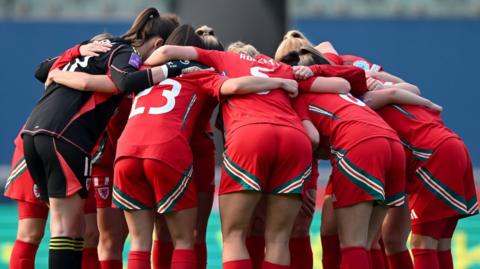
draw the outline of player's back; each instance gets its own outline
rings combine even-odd
[[[447,128],[440,117],[440,113],[424,107],[409,105],[388,105],[376,112],[395,130],[396,130],[403,143],[408,147],[418,150],[419,155],[422,150],[431,151],[434,149],[447,138],[458,137],[451,129]]]
[[[309,116],[318,129],[322,136],[330,137],[332,145],[344,148],[348,148],[363,140],[374,137],[385,137],[396,138],[395,131],[380,117],[363,102],[349,94],[315,94],[301,94],[299,98],[303,99],[303,103],[308,107]]]
[[[188,142],[192,134],[196,120],[202,111],[203,105],[215,94],[213,85],[218,76],[218,75],[212,72],[198,72],[171,79],[167,79],[158,84],[139,93],[135,96],[129,118],[124,130],[119,140],[119,152],[121,144],[124,149],[129,146],[132,147],[157,145],[165,143],[176,138],[180,138]]]
[[[225,98],[222,108],[226,132],[231,132],[244,125],[260,123],[267,123],[288,126],[303,130],[298,117],[290,105],[290,100],[287,94],[281,89],[274,89],[274,90],[244,95],[235,95]],[[220,72],[225,73],[228,77],[233,78],[245,76],[253,76],[269,78],[277,78],[294,79],[294,75],[290,66],[275,61],[271,58],[265,55],[260,55],[256,57],[252,57],[245,54],[228,52],[210,51],[199,50],[199,61],[211,66]]]

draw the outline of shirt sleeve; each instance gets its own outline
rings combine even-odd
[[[130,46],[124,46],[114,51],[109,66],[109,75],[113,82],[121,92],[127,93],[132,92],[139,92],[154,85],[151,71],[150,69],[138,70],[142,64],[140,56],[136,53],[133,50]]]
[[[57,59],[53,65],[50,70],[59,69],[63,68],[63,67],[69,63],[74,59],[80,56],[80,47],[81,45],[79,44],[67,50]]]
[[[224,56],[228,53],[212,50],[206,50],[198,48],[195,48],[197,52],[198,56],[198,57],[197,61],[204,64],[212,67],[219,72],[223,72],[225,69],[225,65]]]
[[[294,98],[291,101],[291,103],[293,108],[301,120],[310,120],[310,118],[308,114],[308,106],[306,101],[301,95]]]
[[[310,92],[312,85],[317,77],[315,76],[308,78],[304,80],[297,80],[298,84],[299,93],[300,92]]]
[[[54,57],[56,58],[47,59],[40,63],[37,67],[34,75],[36,79],[43,83],[47,80],[49,71],[55,62],[58,57]]]
[[[341,57],[340,56],[333,53],[324,53],[323,55],[331,62],[337,65],[343,65],[343,61]]]
[[[345,79],[350,83],[351,87],[351,94],[357,97],[362,95],[368,91],[366,81],[365,72],[363,69],[353,66],[343,66],[321,65],[314,65],[310,67],[315,75],[319,76],[330,77],[341,77]]]
[[[221,88],[223,84],[228,78],[229,77],[219,75],[219,74],[212,72],[207,72],[211,74],[201,76],[203,77],[198,80],[200,85],[202,85],[202,89],[206,91],[211,95],[218,99],[219,101],[221,98]]]

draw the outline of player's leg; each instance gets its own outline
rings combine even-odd
[[[168,269],[171,267],[171,263],[174,247],[167,224],[163,215],[157,214],[155,216],[154,241],[152,251],[152,261],[153,269]]]
[[[101,266],[102,269],[122,269],[122,252],[124,247],[124,243],[128,234],[128,229],[123,211],[116,208],[106,208],[97,208],[97,219],[99,231],[99,235],[98,254]]]
[[[24,148],[27,166],[34,168],[40,159],[45,178],[39,178],[34,175],[38,173],[31,173],[44,198],[47,194],[49,200],[51,217],[50,226],[51,235],[49,257],[49,268],[61,268],[68,266],[71,268],[80,268],[81,264],[83,247],[84,223],[84,216],[83,209],[87,195],[86,181],[90,172],[89,156],[80,151],[70,143],[44,135],[38,135],[24,139]]]
[[[450,218],[446,227],[439,240],[437,251],[437,257],[440,269],[453,269],[454,267],[452,255],[451,250],[451,245],[452,237],[457,225],[458,219],[456,218]]]
[[[156,160],[146,159],[144,163],[145,174],[155,192],[155,196],[157,213],[162,214],[166,221],[174,247],[171,260],[171,269],[193,269],[196,267],[195,242],[195,232],[197,213],[197,195],[195,185],[192,181],[193,171],[192,164],[181,172],[175,168]]]
[[[36,253],[39,245],[43,237],[47,218],[48,216],[48,208],[46,205],[30,203],[23,201],[18,201],[18,213],[19,221],[18,219],[17,237],[13,247],[10,259],[10,269],[33,269],[34,267]]]
[[[250,258],[252,265],[252,269],[261,269],[262,265],[265,255],[265,240],[264,235],[265,229],[266,207],[266,203],[267,197],[263,196],[258,203],[253,214],[251,222],[251,226],[248,234],[246,240],[246,245]]]
[[[211,138],[204,135],[203,147],[198,149],[192,146],[193,160],[193,178],[197,191],[198,202],[196,226],[196,230],[195,235],[196,239],[195,248],[196,253],[197,269],[206,269],[207,265],[207,254],[206,235],[208,222],[213,204],[214,199],[215,187],[215,146]]]
[[[385,269],[385,263],[384,254],[381,246],[379,242],[381,237],[381,227],[386,214],[388,209],[388,207],[384,205],[375,205],[373,209],[372,216],[370,222],[368,236],[367,246],[370,264],[372,269]]]
[[[387,261],[389,268],[393,269],[402,268],[410,269],[413,268],[413,263],[406,243],[411,230],[410,213],[407,203],[400,207],[390,208],[382,226],[382,237],[384,244],[387,257]]]
[[[447,225],[447,220],[440,220],[436,221],[421,223],[417,223],[412,225],[412,234],[410,243],[412,251],[414,262],[414,268],[417,269],[431,268],[432,269],[438,269],[440,268],[438,263],[437,256],[438,243],[440,238],[443,231]]]
[[[307,189],[304,194],[302,206],[296,218],[292,231],[289,245],[291,260],[291,268],[308,269],[313,269],[313,254],[310,239],[310,229],[313,218],[313,215],[315,211],[316,193],[316,184]]]
[[[145,170],[143,166],[144,159],[132,158],[131,157],[118,160],[115,165],[114,170],[113,202],[116,207],[124,210],[125,217],[131,240],[131,247],[128,258],[128,269],[139,269],[150,268],[151,265],[150,260],[155,211],[153,209],[156,204],[154,191],[152,186],[145,176]]]
[[[224,194],[219,197],[219,201],[220,215],[222,227],[223,251],[222,259],[223,263],[223,268],[230,269],[251,268],[251,263],[249,257],[248,251],[245,244],[245,240],[250,226],[250,222],[255,208],[261,197],[261,193],[252,191],[248,192],[236,192]]]
[[[315,185],[309,185],[309,192],[304,189],[305,183],[310,180],[312,168],[312,151],[310,141],[304,134],[293,128],[285,127],[277,127],[276,135],[277,137],[277,144],[276,157],[272,165],[272,171],[264,190],[268,193],[266,206],[265,239],[265,258],[262,268],[283,268],[291,266],[297,268],[297,265],[292,264],[290,249],[289,244],[295,222],[297,221],[296,231],[295,235],[305,242],[309,234],[309,228],[314,209],[315,190],[314,189]],[[304,253],[304,259],[308,261],[308,253]],[[305,205],[304,210],[300,212],[303,203]],[[300,266],[305,266],[302,262]]]
[[[325,193],[321,215],[321,223],[320,230],[322,246],[322,262],[323,268],[328,269],[336,269],[340,268],[341,260],[341,253],[340,244],[338,236],[336,219],[334,210],[333,205],[333,189],[331,181],[329,181]]]
[[[85,222],[86,226],[84,235],[85,243],[82,258],[82,269],[100,269],[100,265],[98,255],[97,248],[99,241],[99,232],[97,223],[96,202],[94,195],[94,190],[92,185],[91,187],[89,181],[89,195],[84,206]]]

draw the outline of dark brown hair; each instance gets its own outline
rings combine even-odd
[[[170,35],[165,42],[165,45],[191,46],[193,46],[201,48],[205,48],[202,39],[196,34],[194,29],[191,25],[185,24],[183,24],[175,29]]]
[[[176,27],[171,17],[163,18],[165,17],[161,16],[157,9],[152,7],[145,9],[137,16],[129,30],[124,34],[120,37],[132,45],[137,47],[142,45],[152,37],[160,37],[165,41],[175,28]]]

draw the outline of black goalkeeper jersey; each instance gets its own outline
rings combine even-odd
[[[109,74],[112,80],[119,90],[119,94],[107,94],[75,90],[60,84],[53,83],[49,85],[44,94],[38,102],[29,117],[22,133],[30,135],[44,134],[63,139],[75,145],[89,155],[121,100],[125,92],[138,92],[153,85],[151,70],[138,70],[141,64],[141,59],[131,46],[120,39],[111,39],[107,41],[113,44],[110,51],[95,57],[78,57],[63,67],[63,71],[82,72],[93,74]]]

